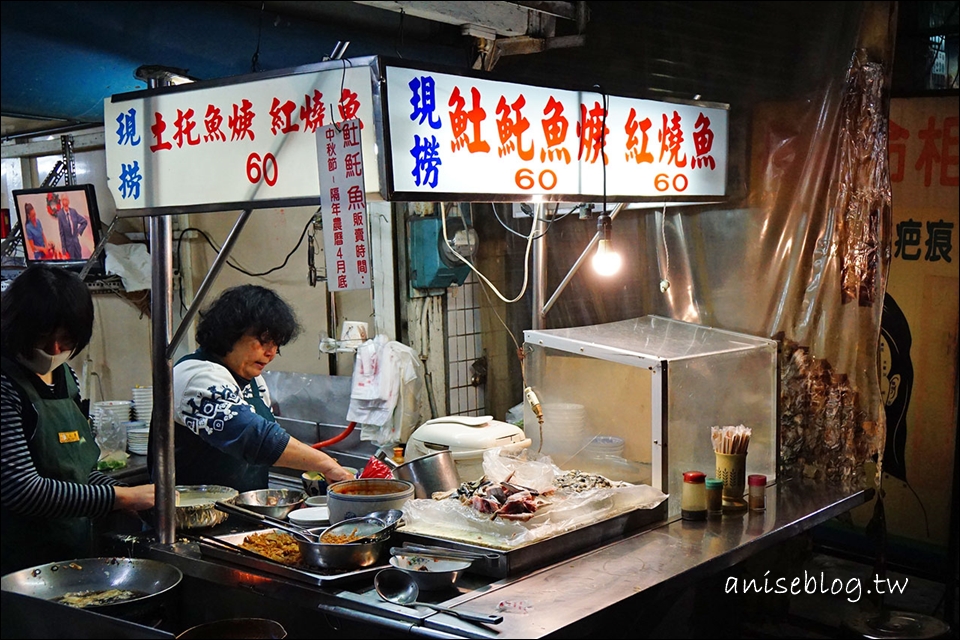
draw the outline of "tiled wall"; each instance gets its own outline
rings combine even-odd
[[[471,273],[461,287],[452,287],[447,290],[447,310],[449,415],[486,416],[483,384],[475,387],[471,385],[472,371],[470,365],[483,354],[481,337],[480,298],[483,294],[480,288],[480,284],[475,274]]]

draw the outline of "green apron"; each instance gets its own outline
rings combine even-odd
[[[42,398],[34,384],[44,384],[40,379],[17,364],[5,358],[2,363],[3,371],[25,394],[38,416],[35,432],[27,438],[33,464],[41,477],[87,485],[89,475],[96,465],[100,454],[89,423],[78,405],[79,390],[66,364],[55,375],[64,375],[67,393],[65,397]],[[4,507],[2,511],[2,570],[4,574],[14,570],[56,561],[87,557],[92,551],[92,525],[88,517],[58,518],[46,518],[17,514]]]

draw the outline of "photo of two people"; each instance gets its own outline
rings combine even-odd
[[[29,261],[77,262],[86,260],[91,256],[96,245],[97,236],[94,224],[100,223],[96,219],[95,204],[91,207],[88,188],[78,187],[14,192],[18,216],[23,232],[25,258]]]

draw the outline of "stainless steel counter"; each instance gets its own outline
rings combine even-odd
[[[697,523],[675,520],[623,538],[530,573],[489,583],[468,575],[458,594],[442,604],[483,613],[494,613],[501,603],[512,603],[517,608],[505,610],[503,623],[489,628],[462,622],[446,614],[391,605],[380,601],[369,582],[358,583],[353,589],[336,591],[304,585],[201,557],[195,544],[150,547],[149,556],[178,566],[185,574],[217,584],[249,590],[269,600],[281,600],[315,614],[345,619],[386,633],[428,637],[488,637],[537,638],[570,630],[578,622],[613,607],[641,605],[656,587],[684,588],[869,500],[873,490],[846,491],[817,482],[800,480],[767,487],[766,512],[726,515],[721,519]]]

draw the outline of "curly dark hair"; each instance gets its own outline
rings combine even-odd
[[[251,335],[265,342],[273,341],[279,347],[287,344],[300,333],[301,327],[292,308],[275,291],[256,285],[241,285],[224,290],[206,310],[201,312],[196,337],[199,346],[220,357],[225,356],[244,335]]]
[[[61,331],[72,341],[74,346],[71,357],[84,349],[90,341],[94,319],[94,305],[87,285],[74,273],[59,267],[42,264],[33,264],[16,277],[4,293],[0,305],[0,347],[5,357],[27,356],[46,339]]]

